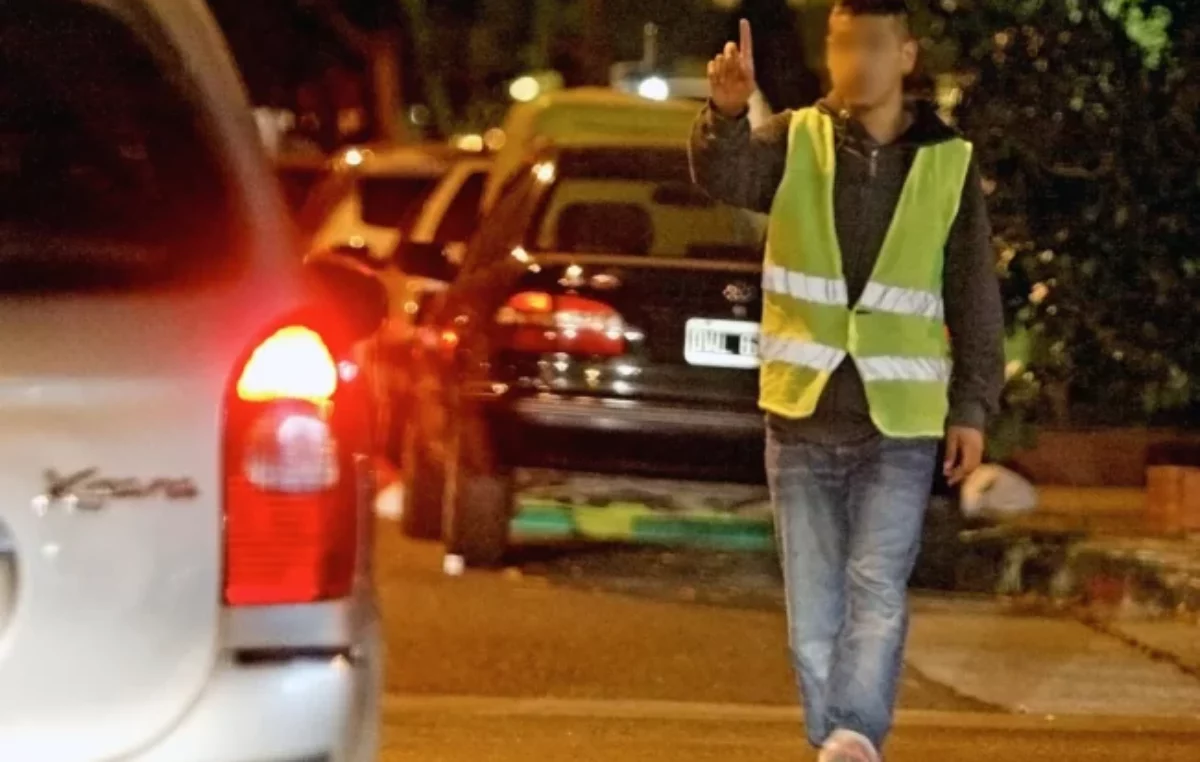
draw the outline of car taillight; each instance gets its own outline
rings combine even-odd
[[[619,356],[626,352],[626,325],[621,315],[607,303],[571,294],[552,295],[544,292],[528,291],[515,294],[497,313],[496,321],[506,332],[506,345],[513,350],[536,353],[562,353],[586,356]]]
[[[358,543],[358,463],[370,434],[363,436],[364,393],[356,365],[337,361],[322,336],[307,326],[291,325],[277,330],[251,352],[230,389],[227,401],[225,456],[225,566],[224,601],[230,605],[264,605],[314,602],[348,596],[354,581]]]

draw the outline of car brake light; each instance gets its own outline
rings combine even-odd
[[[237,396],[244,401],[261,402],[282,399],[293,399],[320,402],[331,398],[337,387],[337,368],[325,343],[315,331],[301,326],[290,326],[281,329],[254,350],[242,371],[237,384]]]
[[[562,353],[587,356],[618,356],[626,353],[626,335],[627,327],[623,318],[613,307],[603,302],[571,294],[552,295],[548,293],[529,291],[515,294],[497,314],[496,321],[507,333],[507,346],[516,351],[539,353]]]
[[[227,397],[225,456],[225,603],[236,606],[304,603],[346,597],[353,586],[358,549],[358,456],[365,451],[363,391],[350,364],[337,362],[321,335],[306,326],[292,325],[277,330],[250,353]]]

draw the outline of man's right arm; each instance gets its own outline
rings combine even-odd
[[[782,178],[787,156],[787,145],[792,113],[787,111],[772,116],[763,124],[752,130],[746,113],[736,117],[726,117],[710,102],[696,119],[690,139],[689,150],[693,180],[712,197],[726,203],[764,213],[769,212],[774,196]]]

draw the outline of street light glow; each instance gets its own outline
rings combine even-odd
[[[637,91],[641,97],[657,101],[666,101],[670,95],[670,89],[668,83],[663,78],[655,76],[645,78],[639,83]]]
[[[531,76],[523,76],[516,79],[510,84],[509,93],[513,100],[520,102],[529,102],[535,100],[539,95],[541,91],[541,86],[537,79]]]
[[[456,147],[460,150],[467,152],[481,152],[485,149],[485,145],[483,136],[479,134],[458,135],[454,140]]]

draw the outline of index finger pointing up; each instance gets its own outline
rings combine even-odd
[[[739,47],[742,59],[745,64],[751,67],[753,66],[753,49],[752,32],[750,22],[746,19],[740,20],[740,43]]]

